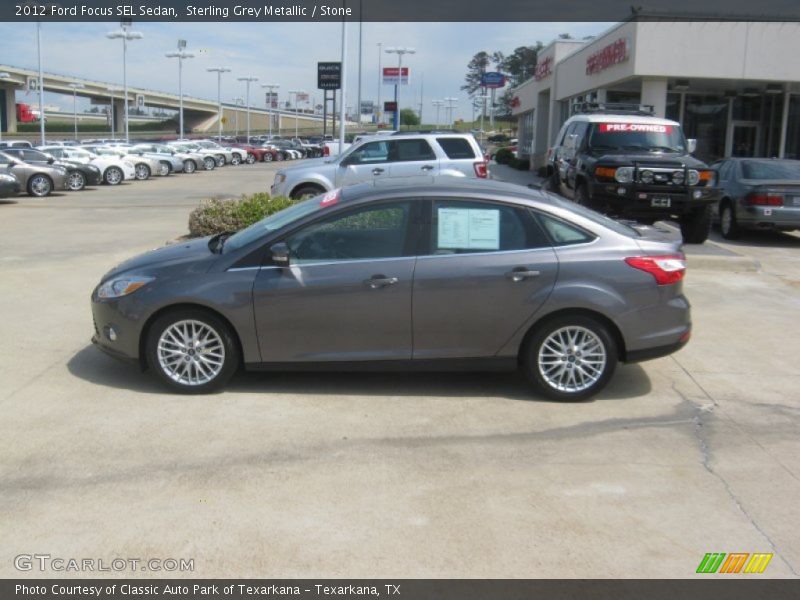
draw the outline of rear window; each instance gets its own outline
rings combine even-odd
[[[640,237],[640,233],[632,227],[593,210],[566,200],[558,196],[551,194],[547,194],[547,199],[549,203],[561,208],[566,209],[597,224],[607,228],[617,233],[630,237]]]
[[[475,154],[471,145],[466,139],[460,138],[437,138],[437,141],[444,151],[448,158],[453,159],[475,159]]]
[[[752,161],[748,160],[742,162],[743,178],[748,179],[779,180],[800,180],[800,161]]]

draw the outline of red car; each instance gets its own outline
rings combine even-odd
[[[248,154],[246,161],[248,164],[252,164],[256,162],[270,162],[274,160],[282,160],[277,150],[244,144],[232,144],[232,146],[246,150]]]

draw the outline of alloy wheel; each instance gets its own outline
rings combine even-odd
[[[29,187],[31,194],[37,197],[43,197],[49,195],[52,189],[51,183],[48,177],[44,175],[36,175],[29,181]]]
[[[201,321],[191,319],[178,321],[166,328],[159,338],[157,346],[157,360],[164,374],[177,384],[188,386],[200,386],[213,381],[222,371],[225,361],[225,348],[220,334],[209,325]]]
[[[160,165],[159,172],[160,176],[168,176],[170,173],[170,167],[168,163],[163,163],[163,161]]]
[[[544,340],[539,349],[537,359],[539,373],[544,381],[552,388],[562,392],[575,393],[584,391],[595,385],[602,376],[606,367],[607,353],[603,341],[588,328],[577,326],[567,326],[555,330]]]
[[[116,185],[120,183],[123,178],[123,174],[121,170],[116,167],[110,167],[106,172],[106,177],[105,175],[106,182],[110,185]]]
[[[144,164],[138,164],[135,168],[135,176],[137,180],[145,180],[149,178],[150,174],[150,170],[148,166]]]
[[[85,179],[82,173],[76,171],[71,173],[70,173],[67,179],[67,186],[70,191],[81,191],[85,186]]]

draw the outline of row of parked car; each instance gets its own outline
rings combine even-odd
[[[299,159],[309,155],[281,146],[278,140],[260,144],[227,144],[211,140],[180,140],[164,142],[125,143],[119,140],[86,140],[80,144],[73,142],[55,142],[35,147],[31,143],[23,141],[0,142],[0,198],[26,193],[36,197],[46,197],[56,190],[79,191],[87,186],[102,185],[116,186],[127,180],[145,180],[157,176],[168,176],[174,173],[193,173],[199,170],[212,170],[224,166]]]

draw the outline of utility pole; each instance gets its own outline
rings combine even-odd
[[[213,67],[206,70],[209,72],[216,72],[218,77],[218,141],[221,142],[222,134],[222,126],[223,112],[221,100],[221,77],[223,73],[229,72],[232,70],[227,67]]]
[[[381,93],[382,83],[382,43],[377,43],[378,51],[378,78],[377,101],[377,111],[376,118],[377,124],[380,124],[382,115]]]

